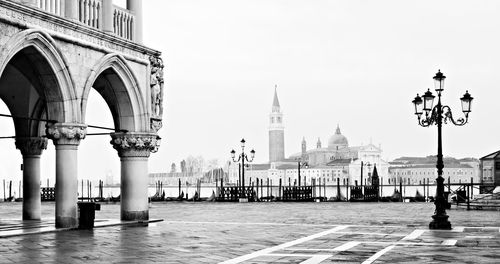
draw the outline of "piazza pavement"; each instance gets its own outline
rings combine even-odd
[[[500,211],[483,211],[447,210],[454,230],[429,230],[428,225],[435,206],[431,203],[250,203],[245,204],[225,203],[162,202],[150,204],[150,218],[164,220],[147,226],[127,225],[114,225],[87,230],[52,231],[19,235],[5,235],[31,225],[21,225],[21,203],[0,203],[0,263],[213,263],[378,263],[500,263]],[[100,211],[96,212],[97,223],[119,218],[119,204],[103,204]],[[44,221],[31,223],[53,229],[54,203],[42,203]]]

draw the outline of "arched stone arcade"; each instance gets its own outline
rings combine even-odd
[[[140,219],[145,220],[149,218],[147,198],[148,178],[148,158],[151,151],[156,151],[158,147],[157,134],[149,132],[151,128],[145,97],[140,91],[139,84],[135,75],[131,70],[126,60],[118,54],[107,54],[93,68],[85,84],[81,101],[82,117],[85,118],[89,93],[91,89],[95,89],[104,99],[111,111],[116,132],[111,134],[112,138],[111,143],[118,153],[121,164],[121,219],[128,220]],[[146,175],[143,177],[136,177],[136,175]]]
[[[85,113],[90,89],[94,88],[104,99],[110,108],[112,113],[116,129],[122,129],[130,131],[149,131],[149,121],[147,117],[147,111],[143,94],[140,92],[138,82],[134,74],[123,57],[118,54],[109,54],[105,56],[93,67],[84,87],[81,104],[83,120],[85,120]]]
[[[40,119],[49,119],[63,123],[74,118],[78,120],[78,116],[74,117],[76,107],[71,78],[64,59],[56,47],[53,39],[48,35],[38,30],[25,30],[12,38],[2,47],[0,55],[0,97],[6,104],[14,118],[14,123],[16,134],[16,147],[22,152],[24,168],[23,173],[23,219],[40,219],[41,214],[40,191],[40,156],[47,145],[47,139],[43,137],[46,122],[40,121]]]
[[[109,107],[113,117],[116,133],[111,134],[111,145],[116,149],[121,161],[121,220],[143,220],[149,218],[147,199],[148,167],[148,158],[151,152],[155,152],[159,146],[155,127],[151,122],[162,118],[151,113],[150,100],[150,62],[141,58],[132,59],[117,52],[103,52],[103,49],[93,49],[78,43],[69,43],[60,39],[55,39],[45,31],[38,29],[27,29],[10,36],[6,44],[0,47],[0,97],[5,103],[13,115],[16,133],[16,146],[23,156],[23,219],[40,219],[40,157],[47,146],[47,138],[53,142],[56,148],[56,227],[73,227],[77,225],[77,182],[78,146],[85,139],[86,133],[85,113],[87,108],[87,99],[90,89],[95,89],[104,99]],[[159,56],[159,52],[152,52],[151,56]],[[85,56],[84,64],[78,56]]]

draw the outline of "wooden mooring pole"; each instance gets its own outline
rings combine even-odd
[[[181,180],[179,177],[178,182],[178,197],[182,196],[181,195]],[[222,184],[222,181],[221,182]]]
[[[269,197],[269,178],[267,178],[267,195],[265,196]]]
[[[349,178],[347,178],[346,181],[346,198],[349,202]]]
[[[282,197],[282,180],[280,177],[279,182],[278,196],[281,201]]]
[[[272,186],[272,180],[270,180],[270,197],[272,197],[272,188],[273,184]]]
[[[470,182],[471,188],[470,195],[470,196],[473,200],[473,191],[474,193],[473,188],[474,184],[473,181],[473,177],[471,177]]]
[[[323,185],[325,201],[327,200],[326,189],[326,178],[324,178],[323,181]]]
[[[400,202],[403,202],[404,201],[403,196],[402,183],[402,179],[400,176],[400,191],[399,189],[400,193]]]
[[[315,182],[316,179],[315,178],[311,178],[312,194],[313,197],[316,197],[316,194],[315,191],[316,193]]]
[[[265,196],[264,195],[263,188],[263,179],[260,179],[261,187],[261,197]]]
[[[427,196],[428,200],[427,198],[428,201],[430,196],[429,189],[429,185],[430,183],[428,177],[427,179],[427,194],[428,198]]]
[[[426,201],[426,196],[427,198],[426,194],[426,190],[425,179],[423,179],[423,191],[424,201]]]
[[[256,198],[259,199],[259,178],[256,178]]]
[[[340,195],[340,180],[337,176],[337,198],[336,200],[340,201],[341,196]]]

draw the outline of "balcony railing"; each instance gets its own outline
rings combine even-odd
[[[127,39],[132,40],[134,39],[134,29],[135,17],[128,10],[115,6],[114,5],[113,19],[113,23],[114,33],[119,36]]]
[[[102,0],[78,0],[78,20],[82,23],[88,26],[103,30],[103,13],[102,9],[103,5]],[[135,31],[134,33],[135,16],[128,10],[114,5],[112,14],[113,18],[113,32],[118,36],[130,40],[134,40]],[[37,0],[37,6],[42,10],[60,16],[64,16],[65,6],[64,7],[65,0]]]
[[[98,29],[102,29],[102,0],[79,0],[78,11],[79,21],[87,25]]]
[[[64,1],[62,0],[37,0],[37,6],[41,9],[45,11],[56,15],[63,16],[64,14],[64,9],[63,4],[64,6]]]

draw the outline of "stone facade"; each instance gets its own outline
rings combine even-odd
[[[148,178],[147,163],[150,153],[157,150],[160,142],[157,132],[162,125],[164,93],[163,66],[160,52],[142,45],[142,0],[127,1],[127,10],[114,6],[111,0],[96,1],[56,0],[24,0],[20,1],[2,0],[0,6],[0,96],[13,115],[16,134],[16,147],[20,149],[25,163],[24,184],[31,187],[24,194],[39,201],[39,160],[44,140],[32,140],[25,144],[24,139],[46,137],[52,140],[56,147],[56,226],[72,227],[77,224],[76,205],[77,155],[79,143],[85,139],[87,125],[85,120],[88,97],[91,89],[95,89],[105,100],[113,116],[115,133],[111,142],[121,159],[122,203],[122,219],[129,220],[148,218],[147,195],[147,182]],[[38,201],[34,200],[22,210],[32,219],[39,217],[39,213],[29,214],[39,209]]]
[[[390,162],[390,166],[389,171],[391,184],[398,184],[401,182],[405,184],[421,184],[429,182],[429,183],[434,184],[437,177],[436,160],[436,156],[431,156],[427,157],[402,157]],[[470,183],[471,179],[476,184],[480,182],[479,171],[479,161],[476,159],[462,159],[458,160],[453,158],[447,157],[444,160],[443,178],[447,184],[449,178],[449,183]]]
[[[500,186],[500,150],[495,152],[481,158],[480,159],[480,179],[482,184],[489,185]]]

